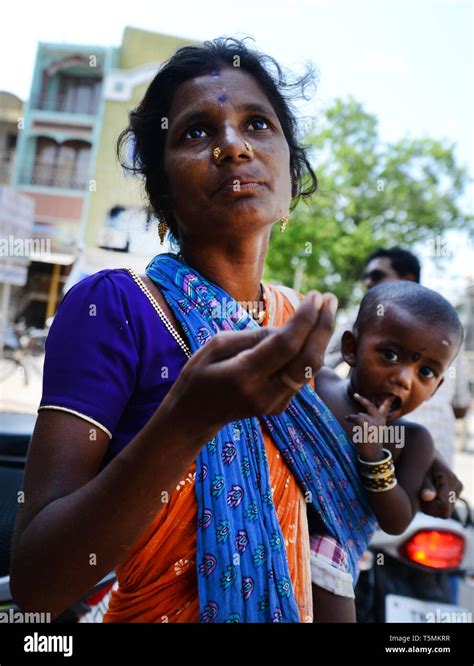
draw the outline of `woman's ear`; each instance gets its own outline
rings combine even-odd
[[[348,330],[343,333],[341,344],[341,350],[342,356],[344,360],[349,366],[354,367],[356,363],[357,353],[357,339],[353,332]]]

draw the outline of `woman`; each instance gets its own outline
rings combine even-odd
[[[260,284],[272,225],[285,226],[291,200],[314,192],[316,180],[305,153],[296,140],[296,123],[284,94],[285,81],[277,65],[275,80],[264,65],[273,62],[235,40],[217,40],[200,47],[182,48],[159,70],[122,139],[134,138],[134,168],[141,174],[162,235],[167,226],[179,243],[180,255],[157,255],[141,278],[127,271],[102,271],[79,283],[64,298],[48,338],[43,395],[26,469],[24,502],[18,515],[12,558],[12,591],[20,607],[58,613],[115,567],[119,583],[105,621],[247,622],[312,621],[308,516],[315,530],[332,538],[336,561],[338,542],[347,545],[352,575],[358,554],[358,526],[365,509],[352,491],[357,486],[350,448],[333,437],[331,415],[307,384],[321,366],[338,302],[331,294],[309,293],[292,317],[300,297],[292,291]],[[310,178],[306,191],[301,180]],[[369,520],[362,529],[374,529]]]

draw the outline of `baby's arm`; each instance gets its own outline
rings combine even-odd
[[[419,425],[410,423],[393,425],[386,425],[386,418],[391,401],[387,400],[378,408],[368,400],[359,396],[355,396],[366,408],[368,413],[361,413],[347,417],[349,421],[363,427],[364,420],[369,426],[405,428],[404,446],[397,461],[395,472],[398,483],[392,489],[376,492],[368,490],[365,491],[381,529],[390,534],[400,534],[408,527],[419,507],[418,496],[425,476],[434,459],[434,447],[432,437],[427,429]],[[378,441],[368,443],[357,443],[356,448],[361,459],[370,462],[381,461],[385,455],[382,450],[384,445]],[[362,486],[364,477],[361,476]]]
[[[405,443],[395,466],[398,483],[405,491],[410,501],[412,510],[412,519],[419,508],[419,496],[424,479],[433,462],[435,455],[435,449],[433,440],[431,434],[424,426],[414,423],[407,423],[400,427],[405,427]]]

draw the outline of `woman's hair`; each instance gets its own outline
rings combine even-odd
[[[306,148],[299,142],[297,118],[291,100],[303,97],[307,86],[316,82],[314,67],[310,64],[303,76],[290,81],[280,66],[272,57],[246,47],[244,40],[223,37],[211,41],[207,41],[201,46],[186,46],[178,49],[161,67],[151,83],[138,107],[129,113],[129,126],[120,134],[117,143],[117,155],[123,168],[142,177],[152,213],[157,217],[163,215],[172,235],[178,239],[177,224],[169,205],[170,200],[164,162],[164,151],[168,118],[174,95],[180,84],[205,72],[223,66],[238,67],[254,77],[270,101],[279,120],[289,147],[290,157],[290,171],[292,179],[292,194],[295,206],[300,197],[308,197],[317,190],[317,179],[309,161]]]

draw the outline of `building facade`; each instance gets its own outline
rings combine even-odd
[[[97,155],[93,177],[94,187],[89,196],[84,242],[87,252],[96,247],[113,247],[118,250],[127,251],[130,255],[150,257],[161,250],[156,231],[156,223],[148,218],[144,209],[144,196],[140,181],[132,176],[124,174],[116,158],[116,144],[119,134],[128,125],[128,112],[138,104],[162,63],[181,46],[198,42],[126,27],[115,65],[107,74],[104,89],[104,105],[102,127],[97,148]]]
[[[49,241],[49,253],[31,256],[27,282],[17,308],[17,316],[23,316],[38,327],[55,312],[66,283],[71,284],[72,273],[83,275],[92,272],[87,266],[113,267],[119,263],[139,268],[145,265],[145,257],[160,251],[156,231],[144,210],[144,201],[139,181],[124,176],[115,156],[115,144],[118,136],[127,123],[129,110],[137,104],[160,65],[180,46],[192,43],[188,40],[127,27],[120,46],[112,47],[39,43],[29,99],[24,107],[16,144],[16,155],[9,183],[22,194],[31,197],[34,203],[33,237]],[[129,254],[121,260],[117,256],[117,251]]]
[[[0,91],[0,185],[10,185],[11,173],[14,162],[17,141],[19,129],[22,121],[23,107],[23,101],[16,96],[5,91]]]
[[[100,132],[103,101],[103,89],[105,74],[112,64],[114,49],[74,45],[60,45],[39,43],[29,100],[25,106],[23,124],[19,137],[12,185],[34,199],[36,208],[35,231],[38,236],[50,238],[53,252],[73,255],[79,238],[93,165],[94,151]]]

